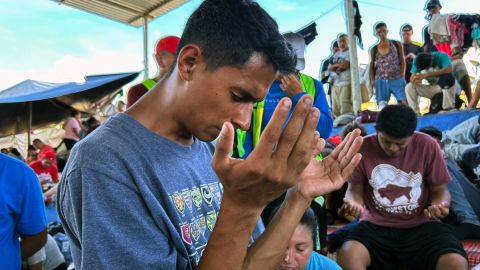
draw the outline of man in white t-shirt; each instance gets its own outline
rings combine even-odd
[[[350,75],[350,64],[348,42],[348,36],[344,33],[337,36],[337,42],[339,47],[339,51],[334,54],[333,59],[333,63],[329,65],[328,69],[329,69],[331,73],[332,84],[332,95],[333,99],[332,106],[333,113],[335,117],[348,113],[353,113],[353,105],[351,92]]]

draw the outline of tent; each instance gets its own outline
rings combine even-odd
[[[66,5],[116,21],[136,27],[143,26],[143,46],[144,68],[144,77],[145,79],[149,78],[148,61],[149,63],[148,52],[148,22],[182,5],[191,0],[137,0],[133,1],[129,0],[52,0],[61,4]]]
[[[96,113],[96,109],[110,102],[114,96],[120,92],[122,86],[132,81],[138,76],[139,72],[133,72],[129,73],[86,76],[85,82],[79,83],[72,82],[59,84],[27,80],[0,92],[0,137],[2,137],[26,132],[33,128],[39,128],[44,127],[50,124],[58,123],[68,117],[72,108],[87,113]]]

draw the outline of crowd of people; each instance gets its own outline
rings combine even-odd
[[[24,157],[17,148],[13,147],[0,149],[3,155],[0,181],[5,181],[15,179],[15,184],[1,182],[2,187],[0,190],[2,206],[2,214],[9,215],[14,219],[9,219],[4,216],[6,221],[2,230],[9,235],[2,235],[0,246],[0,263],[5,269],[56,270],[67,269],[72,260],[64,232],[58,224],[59,219],[56,213],[56,198],[60,176],[65,160],[57,155],[57,149],[64,147],[67,151],[66,158],[74,145],[89,134],[101,124],[94,116],[81,123],[81,112],[72,109],[71,115],[64,123],[65,136],[60,145],[53,147],[36,137],[29,146]],[[20,246],[21,253],[17,251]],[[9,160],[6,156],[13,158]]]
[[[374,25],[374,32],[379,40],[369,51],[370,61],[365,74],[368,78],[364,84],[374,90],[376,104],[380,109],[389,103],[392,95],[398,103],[408,104],[417,114],[421,113],[419,107],[419,97],[431,99],[429,113],[459,109],[464,102],[459,97],[463,90],[467,100],[465,108],[476,108],[479,99],[477,90],[472,94],[470,78],[466,67],[462,59],[464,54],[474,43],[478,49],[478,34],[480,22],[480,15],[453,15],[441,13],[442,6],[438,0],[433,0],[426,3],[425,8],[429,22],[423,31],[424,40],[423,44],[412,40],[413,28],[408,22],[401,26],[400,33],[401,41],[392,40],[388,38],[389,31],[386,22],[380,22]],[[353,113],[352,98],[352,89],[350,85],[350,65],[348,47],[348,36],[340,33],[337,38],[332,44],[332,55],[325,59],[320,70],[320,77],[323,82],[329,83],[333,113],[334,117],[339,117]],[[478,78],[476,89],[480,88],[480,84]]]
[[[480,218],[479,191],[475,183],[480,177],[480,124],[478,117],[444,134],[433,126],[416,131],[420,97],[431,98],[431,113],[458,108],[458,96],[463,90],[472,109],[480,98],[480,88],[472,93],[462,54],[469,43],[458,36],[447,38],[442,27],[474,28],[469,18],[441,14],[439,0],[427,0],[426,8],[430,21],[424,33],[424,45],[412,41],[413,27],[406,23],[401,28],[401,41],[389,39],[387,23],[381,21],[373,27],[379,41],[370,48],[370,62],[366,71],[367,83],[373,88],[379,112],[376,118],[376,134],[368,135],[362,125],[354,120],[348,34],[339,34],[331,46],[332,54],[323,62],[318,79],[304,74],[306,39],[299,33],[280,34],[275,20],[253,0],[233,1],[205,0],[190,16],[181,37],[167,36],[157,42],[154,55],[158,69],[156,76],[130,87],[126,104],[118,102],[118,113],[102,124],[93,116],[82,122],[80,112],[74,110],[64,123],[67,164],[58,156],[57,149],[38,139],[34,140],[24,158],[16,148],[2,149],[0,159],[0,216],[6,220],[0,227],[0,264],[8,269],[67,269],[70,262],[77,269],[373,269],[468,269],[467,256],[460,241],[464,239],[480,239]],[[325,228],[337,219],[349,220],[349,225],[327,236]],[[54,208],[59,223],[48,224],[46,212]],[[346,124],[342,135],[330,137],[333,127]],[[337,252],[337,262],[325,256],[329,252]],[[391,104],[391,95],[399,104]]]

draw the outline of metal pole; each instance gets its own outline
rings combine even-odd
[[[28,120],[27,134],[27,138],[28,146],[32,145],[31,144],[31,137],[32,119],[32,102],[28,102],[27,108]]]
[[[361,107],[361,100],[360,83],[359,74],[358,61],[356,41],[354,34],[354,19],[353,0],[345,0],[346,13],[347,21],[347,25],[349,41],[350,70],[351,74],[351,81],[352,93],[353,105],[354,111],[357,116],[360,111]]]
[[[143,17],[144,23],[143,30],[143,42],[144,62],[144,79],[148,79],[149,77],[148,50],[148,17],[146,16]]]

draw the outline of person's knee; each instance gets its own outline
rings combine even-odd
[[[437,264],[436,268],[437,270],[450,269],[463,270],[467,270],[468,268],[468,263],[466,259],[461,255],[457,253],[448,253],[440,256],[438,260],[437,259]]]
[[[413,84],[412,83],[408,83],[405,88],[405,91],[409,96],[416,95],[416,90]]]
[[[337,261],[342,268],[346,270],[357,269],[366,269],[370,264],[370,256],[368,250],[364,245],[357,241],[346,241],[341,247],[338,251]]]

